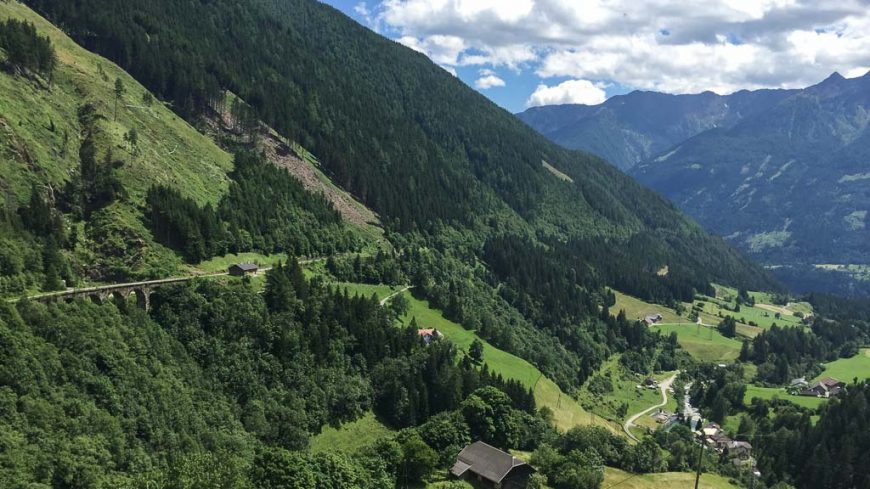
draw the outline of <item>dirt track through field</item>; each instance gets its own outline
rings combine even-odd
[[[662,396],[662,402],[633,415],[627,420],[623,426],[624,431],[628,437],[637,442],[641,441],[630,431],[631,426],[634,426],[634,422],[641,417],[658,408],[664,407],[668,401],[668,397],[667,392],[679,374],[679,371],[669,378],[661,382],[659,386]]]

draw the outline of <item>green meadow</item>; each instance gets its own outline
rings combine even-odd
[[[606,467],[604,482],[599,486],[603,489],[613,488],[626,489],[659,489],[666,488],[673,489],[694,487],[695,473],[671,472],[638,475],[626,472],[618,469]],[[733,485],[724,477],[714,474],[705,473],[700,477],[699,489],[738,489],[739,486]]]
[[[606,361],[595,375],[609,380],[612,387],[612,391],[596,394],[590,391],[591,379],[586,382],[578,394],[581,404],[591,411],[603,417],[622,424],[628,417],[661,402],[661,392],[658,387],[651,389],[644,387],[638,389],[638,385],[642,385],[646,376],[632,373],[619,364],[619,355],[615,355]],[[664,380],[672,376],[674,372],[666,372],[651,376],[659,380]],[[628,405],[624,416],[620,416],[618,411],[623,404]]]
[[[788,394],[784,388],[775,388],[761,387],[749,384],[744,397],[744,401],[746,405],[750,404],[752,398],[758,398],[768,400],[775,398],[789,401],[805,408],[814,409],[824,403],[826,399],[806,396],[800,396]]]
[[[325,426],[319,435],[313,436],[310,442],[310,450],[316,453],[337,451],[351,454],[358,453],[363,448],[372,444],[379,439],[393,432],[383,424],[370,412],[358,420],[335,427]]]
[[[629,295],[613,290],[616,297],[616,304],[610,308],[611,314],[617,314],[620,310],[625,311],[627,318],[631,320],[641,320],[648,315],[653,314],[661,314],[663,318],[663,323],[691,323],[688,319],[677,314],[674,310],[658,304],[651,304]]]
[[[826,377],[833,377],[847,383],[851,383],[855,378],[862,380],[870,378],[870,349],[862,349],[853,357],[841,359],[825,364],[825,368],[822,374],[812,380],[817,381]]]
[[[733,362],[739,355],[742,344],[739,340],[724,337],[714,328],[693,324],[676,325],[668,324],[663,324],[650,327],[660,332],[664,335],[668,335],[673,332],[677,333],[679,344],[693,357],[702,362],[723,363]]]

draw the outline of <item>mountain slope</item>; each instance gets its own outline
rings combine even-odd
[[[795,93],[768,110],[747,118],[731,128],[712,130],[685,141],[666,153],[637,166],[632,172],[640,181],[662,192],[713,232],[727,237],[740,247],[767,263],[777,265],[828,263],[867,263],[867,245],[870,234],[867,229],[866,216],[870,206],[870,168],[868,164],[870,153],[870,74],[851,80],[835,74],[821,83]]]
[[[0,46],[0,213],[0,297],[98,282],[161,277],[181,273],[185,267],[179,254],[165,246],[179,240],[169,235],[154,239],[153,202],[145,198],[153,186],[170,189],[191,206],[215,209],[234,192],[237,201],[224,203],[224,217],[253,201],[238,194],[250,191],[250,184],[240,191],[240,179],[233,176],[233,156],[178,115],[115,64],[82,48],[56,27],[19,2],[0,2],[0,28],[6,33],[20,25],[34,33],[20,37],[44,40],[56,60],[51,70],[37,71],[21,64],[28,50],[20,45]],[[271,136],[265,139],[267,158],[305,179],[304,185],[312,194],[283,179],[285,191],[294,195],[280,207],[297,215],[293,222],[269,224],[259,215],[260,228],[277,229],[274,240],[250,237],[251,215],[237,217],[245,231],[217,227],[222,237],[243,237],[234,243],[223,240],[212,251],[264,251],[267,247],[300,253],[299,244],[312,253],[326,242],[320,232],[331,226],[330,235],[345,243],[377,240],[377,230],[365,224],[377,218],[328,181],[302,147]],[[333,218],[331,206],[315,194],[322,192],[333,202],[341,202],[361,233]],[[288,242],[287,235],[301,234],[308,233],[306,243]],[[329,223],[319,222],[312,212],[315,206],[326,213]],[[234,149],[246,147],[221,135],[219,141]],[[185,241],[204,242],[206,238],[188,233]]]
[[[381,215],[393,230],[433,230],[439,222],[476,230],[478,247],[489,234],[506,232],[552,239],[591,239],[621,243],[646,234],[663,245],[663,253],[648,266],[657,270],[667,262],[682,262],[699,273],[731,282],[753,282],[759,288],[772,286],[766,276],[715,239],[704,235],[696,225],[679,215],[669,203],[628,179],[600,159],[556,147],[419,54],[369,31],[327,6],[308,0],[256,1],[243,8],[226,0],[187,3],[147,0],[120,10],[112,0],[62,1],[29,0],[30,4],[58,23],[83,44],[112,58],[157,92],[176,101],[178,110],[190,118],[211,105],[225,87],[247,100],[267,123],[313,151],[333,179]],[[575,180],[573,184],[560,180],[543,167],[543,160]]]
[[[585,150],[600,156],[624,170],[628,170],[638,163],[658,154],[689,138],[712,128],[731,127],[743,119],[758,113],[774,105],[791,94],[792,90],[770,90],[744,91],[722,97],[711,92],[689,95],[675,95],[637,91],[614,97],[597,106],[577,105],[547,106],[531,108],[517,115],[520,119],[551,140],[567,148]]]
[[[120,176],[134,200],[140,200],[149,186],[156,183],[183,183],[184,194],[202,203],[215,202],[227,186],[226,173],[231,167],[231,156],[160,103],[145,104],[142,99],[146,91],[138,82],[108,61],[81,48],[59,30],[18,2],[2,3],[0,20],[11,18],[34,23],[41,35],[49,36],[57,52],[58,62],[50,87],[5,73],[0,76],[0,126],[0,146],[7,157],[0,159],[0,186],[8,197],[23,203],[28,200],[31,184],[61,186],[78,166],[78,148],[82,139],[81,130],[76,123],[78,108],[85,103],[94,103],[102,113],[113,114],[115,80],[121,79],[126,92],[116,120],[107,121],[105,147],[120,155],[129,155],[129,148],[121,136],[135,126],[138,130],[140,152],[134,161],[120,169]]]

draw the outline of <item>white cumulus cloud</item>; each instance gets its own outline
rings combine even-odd
[[[578,79],[565,81],[557,85],[550,87],[544,84],[540,84],[536,89],[527,102],[528,107],[547,105],[574,104],[596,105],[602,103],[606,100],[606,92],[600,87],[587,80]]]
[[[409,46],[424,53],[443,66],[505,67],[516,72],[530,73],[546,84],[551,77],[611,81],[633,88],[681,94],[709,90],[725,93],[744,88],[780,87],[789,88],[814,84],[836,70],[849,75],[870,66],[870,7],[867,0],[714,0],[702,2],[686,0],[386,0],[370,1],[367,10],[375,23]]]
[[[496,87],[503,87],[506,85],[505,81],[496,75],[491,73],[482,74],[482,76],[475,81],[475,85],[478,89],[485,90]],[[488,72],[490,70],[483,70],[484,72]]]
[[[430,57],[437,64],[454,66],[458,64],[458,56],[468,47],[462,38],[456,36],[442,35],[433,35],[422,39],[419,39],[412,36],[404,36],[398,39],[398,42],[410,48],[423,53]]]

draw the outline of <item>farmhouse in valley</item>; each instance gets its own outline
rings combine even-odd
[[[418,335],[422,338],[425,344],[428,345],[432,342],[442,338],[443,336],[441,332],[434,328],[429,329],[418,329],[417,331]]]
[[[843,382],[831,377],[827,377],[800,391],[800,395],[804,396],[821,397],[828,398],[838,394],[842,391],[846,384]]]
[[[256,276],[258,272],[259,268],[256,264],[248,263],[244,263],[240,264],[234,264],[229,267],[228,270],[229,275],[234,276],[244,276],[248,275],[252,276]]]
[[[508,453],[504,452],[481,441],[477,441],[465,447],[459,454],[455,463],[450,470],[450,474],[454,477],[472,482],[478,486],[497,489],[522,489],[526,487],[530,475],[536,471],[524,462]]]

